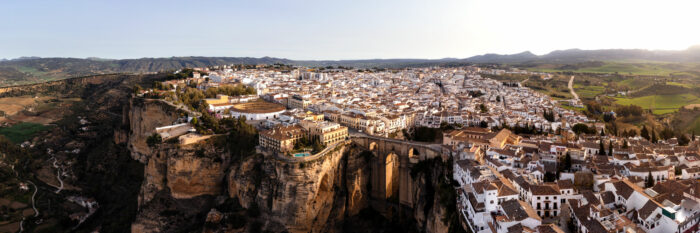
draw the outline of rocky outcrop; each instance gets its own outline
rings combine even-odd
[[[204,225],[207,213],[211,213],[205,232],[222,232],[215,229],[226,229],[238,231],[254,229],[275,232],[343,232],[351,216],[357,216],[378,202],[388,200],[371,200],[370,188],[372,152],[364,151],[350,141],[328,149],[325,154],[305,159],[281,158],[271,154],[256,154],[233,159],[220,145],[216,145],[217,137],[195,144],[186,146],[164,143],[150,149],[145,142],[147,137],[152,134],[155,128],[172,123],[180,116],[172,106],[156,101],[139,99],[132,101],[128,117],[130,128],[127,144],[133,158],[145,163],[144,178],[138,200],[139,214],[132,226],[132,232],[165,232],[183,225],[171,219]],[[414,206],[389,205],[403,210],[379,210],[384,217],[393,221],[408,222],[409,228],[427,232],[446,232],[450,225],[449,221],[442,221],[448,212],[439,196],[434,193],[445,172],[440,166],[445,165],[436,158],[426,171],[417,172],[417,176],[412,181]],[[181,213],[183,206],[188,206],[185,214]],[[240,206],[238,210],[230,210],[231,206]],[[189,205],[194,202],[202,205]],[[214,207],[219,210],[211,212]]]
[[[217,195],[222,194],[225,171],[228,164],[225,153],[210,143],[204,143],[196,145],[183,147],[173,144],[166,143],[158,146],[154,151],[154,155],[146,157],[148,160],[144,170],[144,180],[139,198],[139,206],[151,200],[155,194],[167,188],[174,199],[187,199],[204,195]]]
[[[133,158],[143,163],[148,162],[148,155],[153,153],[146,143],[146,138],[154,133],[156,127],[159,127],[173,124],[178,118],[180,116],[180,112],[173,107],[158,100],[135,98],[131,98],[128,114],[128,120],[130,132],[128,141],[129,149]]]
[[[426,232],[448,232],[451,224],[455,224],[448,213],[448,207],[444,204],[457,205],[455,193],[445,193],[441,194],[440,192],[453,192],[454,190],[451,183],[447,183],[445,177],[452,177],[451,167],[449,161],[444,161],[439,158],[427,160],[419,162],[427,164],[424,166],[418,166],[426,168],[415,172],[416,179],[414,181],[414,187],[418,187],[414,197],[414,213],[413,218],[415,221],[418,229],[422,229]]]
[[[343,190],[345,163],[343,159],[350,145],[339,145],[328,153],[315,160],[297,162],[279,159],[271,155],[260,158],[252,158],[244,162],[236,169],[231,169],[228,180],[229,181],[228,190],[231,198],[238,198],[242,206],[248,207],[252,204],[259,206],[263,213],[265,221],[265,229],[277,232],[283,231],[294,232],[320,232],[325,226],[331,216],[331,211],[337,208],[336,202],[342,202],[339,208],[345,208],[345,199],[339,191]],[[357,200],[353,204],[353,208],[360,208],[362,192],[358,190],[355,193]],[[354,176],[354,184],[361,185],[363,178]],[[354,165],[355,169],[360,165]]]
[[[425,232],[448,232],[450,227],[447,223],[442,220],[446,214],[446,208],[440,205],[438,196],[432,199],[433,203],[433,208],[429,212],[428,217],[426,222],[425,220]]]
[[[371,173],[369,168],[368,159],[356,148],[352,148],[347,152],[345,175],[345,187],[347,191],[347,197],[346,213],[349,217],[360,213],[361,210],[367,208],[369,204],[370,194],[368,188]]]
[[[201,232],[202,224],[206,218],[207,214],[214,204],[213,198],[206,196],[201,196],[189,199],[175,199],[165,190],[157,193],[152,200],[144,205],[139,212],[135,220],[131,225],[131,232],[137,233],[158,232]]]
[[[202,195],[220,195],[223,189],[222,185],[225,174],[224,164],[222,163],[222,159],[218,158],[197,157],[192,155],[184,155],[180,157],[174,156],[168,157],[167,166],[167,185],[171,191],[171,195],[175,198],[180,199],[190,198]]]

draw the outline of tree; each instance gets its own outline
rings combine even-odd
[[[645,138],[647,140],[651,140],[650,135],[649,137],[649,132],[645,125],[644,124],[641,130],[641,137]]]
[[[655,182],[653,177],[651,171],[649,171],[647,179],[646,178],[645,188],[650,188],[654,186]]]
[[[594,101],[590,101],[586,103],[586,108],[589,113],[593,115],[597,115],[603,112],[601,105],[597,103]]]
[[[599,152],[598,154],[601,155],[606,155],[604,146],[602,138],[599,141],[599,147],[600,145]]]
[[[655,130],[652,128],[650,135],[652,144],[653,143],[657,143],[658,140],[655,133]]]
[[[581,123],[578,123],[572,127],[572,131],[576,133],[577,134],[595,134],[596,132],[594,128],[590,128],[586,125]]]
[[[612,113],[604,113],[603,115],[603,119],[605,122],[609,122],[615,120],[615,118]]]
[[[639,106],[633,105],[629,105],[627,106],[619,106],[616,110],[617,115],[624,117],[631,116],[641,116],[643,112],[643,109]]]
[[[673,137],[674,137],[674,131],[667,127],[660,132],[660,138],[667,140]]]
[[[695,136],[696,136],[694,131],[693,129],[692,134],[691,141],[695,141]]]
[[[482,113],[487,113],[489,111],[487,107],[486,107],[483,103],[479,105],[479,108]]]
[[[569,171],[570,171],[572,165],[572,161],[571,158],[570,153],[567,152],[564,158],[564,170]]]
[[[548,111],[545,109],[543,113],[543,116],[546,120],[550,122],[554,122],[555,120],[554,112],[552,111]]]
[[[162,143],[162,138],[159,133],[154,133],[150,136],[146,138],[148,139],[146,141],[148,146],[152,148],[161,143]]]
[[[225,128],[225,131],[229,132],[225,139],[226,148],[230,153],[233,159],[239,159],[255,153],[255,147],[258,143],[258,134],[254,126],[245,123],[246,119],[245,117],[241,117],[237,118],[223,118],[221,121],[222,128]]]
[[[315,138],[313,141],[312,146],[312,154],[315,154],[321,152],[324,148],[325,150],[325,146],[321,143],[319,138]]]
[[[690,141],[690,140],[686,135],[681,133],[677,136],[678,144],[681,146],[687,146]]]
[[[485,121],[481,121],[480,123],[480,127],[483,128],[487,128],[488,127],[488,123]]]
[[[557,180],[557,174],[550,172],[546,172],[544,176],[544,182],[553,182]]]
[[[605,132],[604,129],[601,129],[600,133],[601,134],[599,135],[604,137],[605,136]]]
[[[618,131],[617,126],[615,121],[613,121],[610,126],[610,131],[608,132],[612,132],[612,135],[618,136]]]

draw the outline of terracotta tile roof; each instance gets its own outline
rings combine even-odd
[[[606,192],[601,192],[600,195],[603,202],[603,204],[607,204],[614,203],[615,201],[615,197],[612,191],[604,191]]]
[[[502,203],[501,207],[503,210],[505,215],[512,221],[521,221],[526,219],[531,218],[541,221],[541,219],[536,213],[532,207],[526,203],[522,201],[516,200],[509,200]]]
[[[572,180],[557,180],[557,184],[560,190],[561,189],[572,189],[574,188],[574,184],[573,184]]]
[[[653,211],[660,207],[652,201],[650,199],[642,208],[638,210],[638,214],[642,220],[646,220]]]
[[[531,185],[530,188],[531,193],[532,191],[532,195],[560,195],[560,194],[559,190],[551,185]]]

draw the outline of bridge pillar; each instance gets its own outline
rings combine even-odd
[[[413,182],[412,178],[410,174],[410,167],[402,164],[400,168],[400,172],[399,199],[401,204],[409,206],[413,206],[413,201],[414,191]]]
[[[372,185],[371,194],[372,198],[379,199],[384,196],[384,185],[383,181],[385,180],[384,167],[383,159],[373,153],[374,155],[372,159],[371,168],[371,187]]]

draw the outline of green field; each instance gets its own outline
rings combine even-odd
[[[22,123],[16,124],[10,127],[0,128],[0,135],[3,135],[12,141],[16,143],[20,143],[30,139],[37,133],[51,128],[51,126],[46,126],[41,124],[24,122]]]
[[[620,74],[650,75],[668,76],[670,74],[678,70],[667,69],[660,64],[652,63],[645,63],[641,64],[631,63],[606,63],[605,65],[598,67],[590,67],[584,68],[577,70],[578,72],[597,73],[614,73],[616,72]]]
[[[680,86],[682,87],[689,88],[693,88],[693,85],[685,83],[673,82],[666,82],[666,85]]]
[[[596,65],[577,67],[561,67],[553,66],[550,64],[544,64],[537,67],[528,67],[526,70],[544,72],[566,72],[593,73],[605,73],[627,75],[643,75],[666,76],[683,74],[693,76],[698,76],[693,73],[686,72],[688,71],[696,71],[698,68],[696,63],[673,63],[633,61],[631,62],[605,62],[600,65]]]
[[[620,86],[625,86],[633,90],[637,89],[641,89],[648,86],[652,85],[653,83],[652,81],[648,79],[638,78],[629,78],[615,83]]]
[[[571,110],[581,112],[586,110],[586,108],[582,108],[571,106],[567,104],[562,103],[561,105],[560,103],[560,107],[562,107],[562,108]]]
[[[575,91],[579,96],[581,98],[594,98],[598,95],[602,94],[605,90],[605,87],[601,86],[585,86],[577,84],[576,83],[573,87]]]
[[[617,104],[624,105],[636,105],[640,106],[645,109],[652,109],[652,114],[662,114],[674,112],[680,108],[686,105],[691,104],[696,104],[700,103],[700,98],[697,97],[691,94],[678,94],[676,95],[652,95],[634,98],[630,98],[622,97],[615,98]]]

